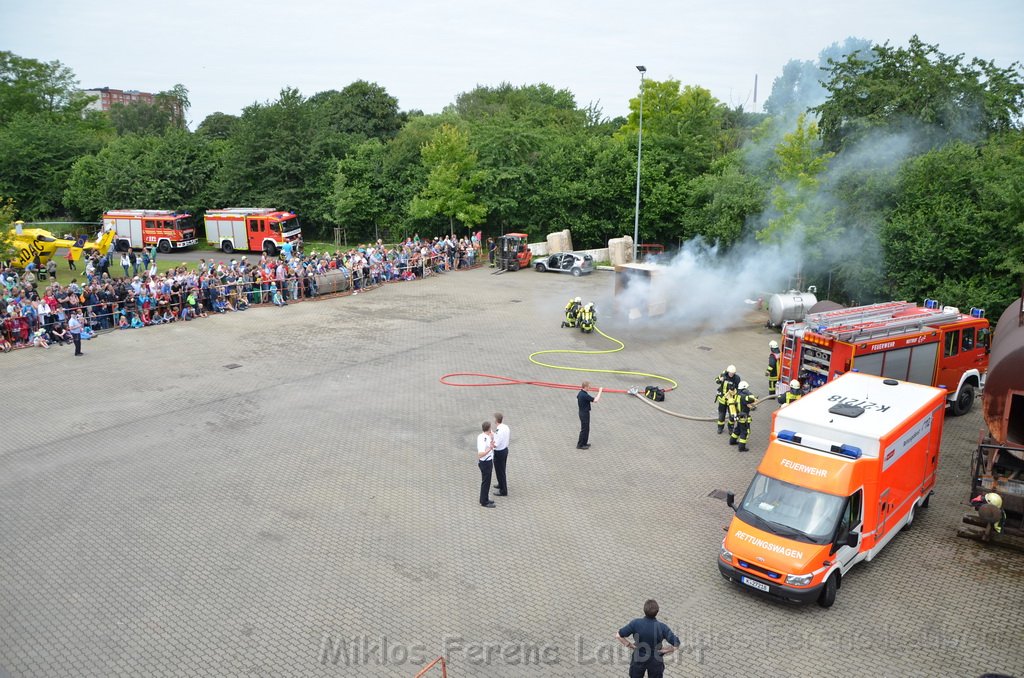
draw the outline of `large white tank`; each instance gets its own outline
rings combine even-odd
[[[769,299],[769,324],[773,326],[780,326],[786,321],[802,321],[810,308],[816,304],[815,288],[811,287],[807,292],[801,292],[797,290],[790,290],[789,292],[773,294]]]

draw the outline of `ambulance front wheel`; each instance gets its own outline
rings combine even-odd
[[[836,598],[838,587],[838,574],[833,574],[827,580],[820,594],[817,603],[824,608],[830,608],[834,603]]]

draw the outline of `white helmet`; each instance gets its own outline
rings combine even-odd
[[[577,302],[575,303],[580,303],[582,302],[581,297],[577,296],[578,297],[575,297],[573,301]]]
[[[795,379],[792,379],[789,385],[791,389],[796,389],[800,388],[800,384],[799,380]]]
[[[774,340],[771,340],[769,344],[769,348],[773,351],[778,350],[779,346],[778,342]]]
[[[737,368],[733,365],[728,365],[726,369],[726,371],[730,376],[735,374]]]
[[[987,503],[992,505],[998,508],[1001,508],[1003,503],[1001,496],[998,493],[992,492],[986,494],[984,498]]]
[[[748,388],[749,384],[745,381],[741,381],[738,385],[738,389],[740,390],[744,390]]]

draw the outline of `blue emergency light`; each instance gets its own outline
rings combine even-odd
[[[778,432],[777,437],[785,441],[791,442],[795,444],[800,444],[802,439],[796,432],[789,430],[782,430]]]
[[[924,307],[927,309],[937,309],[941,306],[937,300],[929,299],[924,299]]]
[[[833,445],[830,450],[832,453],[852,459],[859,459],[862,455],[862,450],[858,447],[846,444],[837,445]]]
[[[972,307],[970,311],[970,316],[974,318],[984,318],[985,314],[985,310],[981,308]]]

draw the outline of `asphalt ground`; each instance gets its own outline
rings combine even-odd
[[[782,604],[740,589],[721,578],[715,562],[730,509],[707,494],[716,489],[745,490],[767,440],[770,405],[755,412],[750,453],[740,454],[709,424],[671,418],[626,395],[607,394],[594,407],[590,451],[575,450],[578,427],[574,391],[521,386],[458,389],[438,382],[446,372],[482,372],[526,379],[575,382],[587,375],[540,368],[526,359],[533,350],[609,347],[603,338],[559,327],[566,298],[579,295],[607,309],[613,274],[602,272],[581,279],[529,271],[499,275],[480,268],[339,298],[250,311],[170,326],[108,333],[86,344],[78,359],[68,346],[0,355],[3,430],[0,458],[0,675],[25,676],[413,676],[432,657],[447,655],[449,676],[625,676],[628,658],[613,636],[653,596],[684,645],[670,660],[667,675],[977,676],[987,671],[1023,675],[1024,558],[954,536],[969,493],[969,459],[982,424],[979,412],[947,421],[936,497],[876,559],[850,572],[832,609]],[[650,328],[613,322],[599,313],[600,328],[625,342],[626,350],[604,357],[564,356],[563,364],[662,373],[681,382],[663,405],[676,411],[713,416],[713,377],[731,362],[762,396],[768,331],[757,313],[737,318],[734,328]],[[475,441],[481,422],[500,409],[510,426],[509,495],[493,511],[479,507]],[[645,383],[611,375],[591,375],[594,384],[621,388]]]

